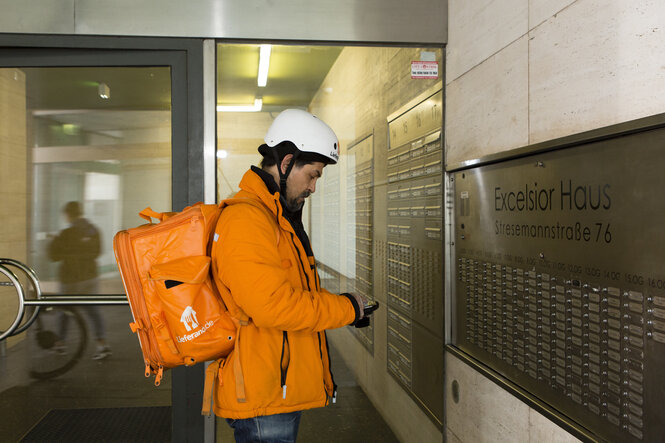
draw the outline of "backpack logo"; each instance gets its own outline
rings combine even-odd
[[[187,306],[183,312],[180,320],[184,325],[188,332],[198,327],[198,320],[196,316],[196,313],[191,306]]]

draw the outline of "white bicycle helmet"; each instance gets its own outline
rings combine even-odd
[[[326,164],[336,164],[339,158],[339,145],[337,137],[331,128],[325,123],[313,115],[305,111],[297,109],[287,109],[280,113],[275,119],[265,135],[264,141],[268,147],[274,147],[280,143],[286,141],[292,142],[301,153],[312,153],[320,155]],[[265,152],[260,152],[265,155]]]

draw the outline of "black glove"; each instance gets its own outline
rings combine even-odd
[[[362,318],[355,322],[354,326],[357,328],[362,328],[366,327],[370,325],[370,316],[379,306],[379,302],[374,302],[374,303],[367,305],[363,307],[364,312],[364,316]]]

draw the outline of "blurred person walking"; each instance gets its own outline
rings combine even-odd
[[[76,201],[70,201],[64,206],[63,211],[67,219],[69,226],[58,234],[48,246],[48,256],[53,261],[60,262],[59,272],[60,290],[62,294],[80,295],[87,294],[94,294],[98,292],[98,268],[96,259],[100,254],[101,250],[99,230],[84,217],[80,204]],[[111,350],[106,340],[104,319],[98,306],[88,306],[84,309],[91,321],[97,344],[96,351],[92,358],[96,360],[103,359],[111,355]],[[68,323],[68,318],[63,316],[60,323],[59,336],[61,341],[66,337]],[[56,350],[60,352],[64,351],[63,347],[56,345]]]

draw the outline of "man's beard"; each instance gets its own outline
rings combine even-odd
[[[309,197],[310,193],[311,192],[305,191],[295,198],[293,199],[286,199],[286,206],[288,211],[292,213],[299,212],[297,211],[301,210],[307,197]],[[302,203],[297,201],[302,197]]]

